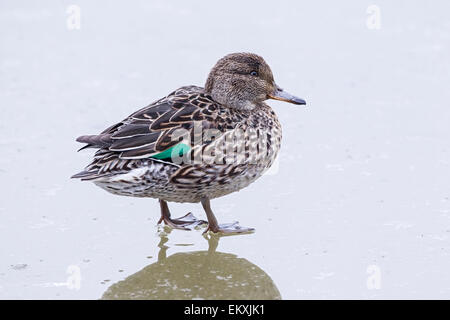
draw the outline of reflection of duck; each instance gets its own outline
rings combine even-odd
[[[271,278],[261,269],[247,260],[230,253],[216,252],[219,237],[210,237],[208,251],[196,251],[184,253],[178,253],[165,257],[168,247],[164,245],[168,240],[167,236],[162,236],[159,245],[160,249],[157,262],[146,267],[140,271],[113,285],[103,294],[102,299],[261,299],[265,300],[272,299],[281,299],[280,293]]]

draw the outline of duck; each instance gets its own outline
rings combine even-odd
[[[243,189],[261,177],[273,164],[281,147],[282,130],[281,125],[273,109],[266,102],[269,98],[297,105],[306,105],[306,101],[289,93],[276,84],[270,67],[261,56],[253,53],[241,52],[229,54],[220,59],[211,70],[203,87],[193,85],[180,87],[166,96],[133,113],[129,116],[98,134],[80,136],[75,140],[85,144],[80,150],[92,148],[96,149],[93,159],[82,171],[71,177],[90,182],[115,195],[153,198],[159,200],[161,214],[158,224],[163,223],[173,229],[192,230],[207,225],[204,232],[223,235],[254,232],[254,228],[240,226],[238,222],[220,224],[211,208],[211,200]],[[179,218],[172,218],[168,202],[187,203],[201,203],[208,221],[199,219],[191,212]]]

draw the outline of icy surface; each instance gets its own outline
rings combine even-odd
[[[275,170],[243,191],[211,202],[220,223],[239,220],[242,225],[257,228],[255,234],[222,238],[217,249],[225,260],[224,270],[208,269],[216,279],[245,287],[249,283],[229,280],[254,266],[263,286],[269,285],[274,299],[279,293],[283,299],[318,298],[450,298],[450,5],[448,1],[376,1],[381,17],[380,30],[367,27],[369,1],[341,2],[267,2],[227,1],[220,4],[195,1],[135,1],[133,6],[123,1],[1,1],[0,7],[0,298],[97,299],[124,278],[131,279],[147,266],[155,265],[162,256],[186,253],[194,274],[209,259],[203,259],[208,243],[199,232],[172,231],[163,242],[158,233],[159,206],[156,200],[113,196],[91,184],[68,179],[83,168],[91,157],[90,151],[75,153],[80,146],[74,139],[81,134],[94,134],[180,86],[189,84],[202,85],[216,60],[229,52],[246,51],[261,54],[271,66],[278,85],[308,101],[307,108],[271,101],[283,126],[282,150]],[[169,275],[163,275],[157,280],[175,290],[171,278],[191,277],[173,258]],[[204,219],[201,205],[170,205],[176,217],[191,211]],[[80,30],[66,27],[71,3],[80,7]]]

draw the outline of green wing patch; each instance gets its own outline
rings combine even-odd
[[[191,148],[188,144],[180,143],[159,153],[151,156],[151,158],[160,159],[160,160],[173,158],[174,157],[180,157],[187,153]]]

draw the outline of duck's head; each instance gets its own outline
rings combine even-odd
[[[274,99],[300,105],[306,105],[305,101],[288,93],[282,89],[275,83],[271,69],[261,56],[250,53],[232,53],[219,60],[210,72],[204,89],[212,96],[214,100],[229,107],[244,110],[250,110],[263,101],[269,99]]]

